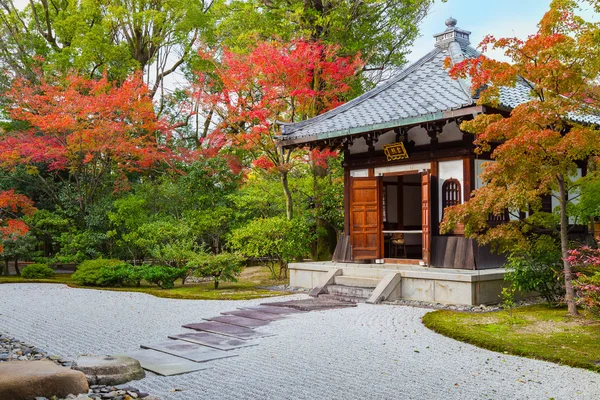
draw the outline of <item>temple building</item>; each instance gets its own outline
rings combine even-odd
[[[467,201],[472,192],[483,185],[479,177],[483,163],[490,158],[475,153],[474,137],[458,128],[462,121],[483,113],[507,113],[518,104],[529,100],[530,90],[525,82],[518,82],[515,87],[501,87],[499,105],[495,108],[478,105],[468,80],[451,78],[443,62],[448,58],[453,64],[480,54],[470,46],[470,32],[458,27],[455,19],[449,18],[444,31],[436,35],[432,51],[381,85],[353,100],[314,118],[297,123],[283,125],[279,146],[341,149],[344,153],[345,236],[341,237],[332,262],[295,263],[290,265],[291,285],[313,288],[313,294],[376,302],[398,298],[457,304],[477,304],[498,302],[498,296],[504,283],[503,257],[465,237],[459,228],[450,234],[440,234],[440,224],[446,208]],[[507,214],[489,217],[490,224],[502,223],[510,218]],[[548,209],[553,207],[548,197]]]

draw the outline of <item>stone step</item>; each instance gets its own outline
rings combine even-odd
[[[339,285],[355,287],[370,288],[375,288],[379,283],[382,279],[362,277],[350,276],[345,276],[341,275],[334,277],[334,284]]]
[[[348,303],[364,303],[366,300],[366,298],[360,297],[351,296],[347,296],[331,294],[324,293],[318,295],[318,298],[321,299],[332,301],[336,301]]]
[[[374,288],[370,287],[360,287],[340,285],[334,284],[336,285],[327,285],[326,290],[327,294],[331,294],[341,296],[345,296],[362,298],[366,300],[370,297],[373,292]]]

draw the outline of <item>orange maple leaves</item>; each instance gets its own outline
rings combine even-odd
[[[7,190],[9,191],[0,192],[0,238],[4,239],[12,237],[24,236],[29,230],[27,224],[19,217],[24,216],[31,216],[37,211],[31,200],[22,194],[18,194],[13,190]],[[3,249],[1,243],[0,245],[0,253]]]

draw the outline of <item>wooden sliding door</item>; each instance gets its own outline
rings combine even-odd
[[[370,177],[368,178],[350,178],[350,230],[352,249],[352,256],[353,260],[361,260],[378,259],[382,258],[383,241],[382,224],[382,185],[380,177]]]

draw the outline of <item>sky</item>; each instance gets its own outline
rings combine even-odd
[[[491,34],[497,37],[511,37],[515,36],[525,38],[536,31],[538,22],[549,8],[551,0],[449,0],[445,3],[436,0],[430,12],[423,21],[420,29],[421,35],[415,42],[411,53],[408,57],[410,62],[414,62],[429,52],[433,47],[433,35],[443,31],[446,27],[444,23],[447,18],[452,17],[458,20],[457,26],[465,30],[472,32],[470,42],[476,48],[485,35]],[[581,15],[590,20],[594,18],[594,14],[590,9],[582,11]],[[489,53],[494,58],[503,58],[502,53]]]

